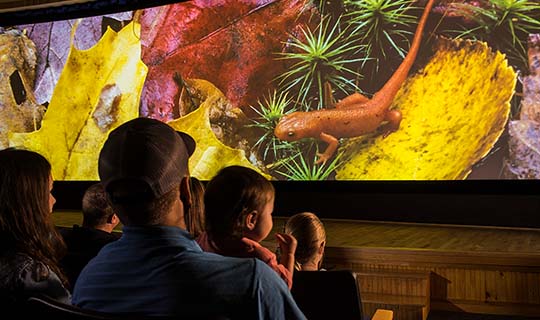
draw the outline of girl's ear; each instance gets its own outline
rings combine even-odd
[[[321,256],[324,252],[325,246],[325,241],[322,241],[319,247],[318,252]]]
[[[251,231],[255,229],[257,222],[258,214],[257,210],[254,210],[252,211],[246,215],[245,221],[245,225],[247,229]]]

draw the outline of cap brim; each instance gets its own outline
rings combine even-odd
[[[194,139],[188,134],[180,131],[176,131],[183,141],[187,149],[189,157],[190,156],[194,153],[194,152],[196,148],[196,143]]]

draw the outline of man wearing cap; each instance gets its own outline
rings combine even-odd
[[[264,263],[256,259],[239,259],[203,252],[186,230],[184,214],[191,204],[189,184],[188,159],[195,149],[195,143],[189,135],[174,131],[170,126],[153,119],[139,118],[127,122],[111,132],[101,151],[99,158],[99,175],[109,199],[124,226],[122,239],[105,246],[98,254],[82,271],[75,285],[72,302],[82,308],[106,312],[167,316],[178,316],[183,319],[201,318],[254,319],[305,319],[283,281]]]

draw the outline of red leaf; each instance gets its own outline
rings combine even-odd
[[[141,115],[167,121],[181,115],[178,109],[179,86],[174,79],[175,72],[183,78],[197,78],[209,81],[216,85],[234,105],[241,108],[248,114],[252,114],[249,105],[256,105],[257,98],[273,89],[272,80],[287,68],[284,62],[276,60],[276,53],[283,51],[290,34],[306,23],[311,15],[307,0],[279,0],[211,1],[198,0],[145,10],[141,18],[142,29],[143,61],[148,65],[149,70],[141,100]]]

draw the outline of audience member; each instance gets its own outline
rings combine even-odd
[[[53,182],[50,163],[42,156],[32,151],[10,149],[0,151],[0,290],[2,297],[2,303],[8,305],[22,301],[29,296],[44,294],[65,303],[70,303],[70,294],[66,288],[67,282],[63,274],[58,266],[58,262],[65,250],[65,245],[57,231],[52,220],[52,210],[55,200],[51,193]]]
[[[187,230],[189,231],[194,238],[197,238],[204,231],[205,227],[204,198],[205,187],[202,181],[201,181],[195,177],[190,177],[190,186],[192,201],[191,205],[187,211],[185,217]]]
[[[321,269],[326,241],[326,235],[324,226],[317,216],[315,214],[308,212],[303,212],[292,216],[286,221],[284,233],[294,236],[297,240],[297,246],[295,254],[295,270],[300,271],[317,271]]]
[[[213,252],[228,256],[239,257],[255,257],[265,262],[282,277],[290,289],[292,285],[292,276],[294,269],[294,255],[297,241],[292,236],[285,234],[275,234],[282,253],[280,264],[277,263],[276,255],[259,243],[269,235],[273,225],[272,216],[275,192],[272,184],[263,176],[250,168],[239,166],[231,166],[223,169],[208,183],[204,198],[206,219],[206,231],[197,239],[204,251]]]
[[[105,246],[88,264],[82,271],[75,285],[73,296],[73,303],[83,308],[116,313],[132,313],[161,316],[179,316],[185,319],[221,317],[236,319],[305,319],[284,284],[268,266],[256,259],[239,259],[203,252],[186,230],[184,215],[191,204],[188,164],[188,158],[195,150],[195,141],[185,133],[178,133],[162,122],[146,118],[137,118],[122,125],[111,132],[102,149],[99,158],[99,176],[112,206],[123,224],[123,234],[120,239]]]
[[[61,264],[68,277],[69,282],[73,288],[79,274],[83,268],[100,250],[105,245],[120,238],[120,233],[112,233],[113,229],[118,225],[119,219],[109,204],[105,193],[101,184],[97,183],[89,187],[84,194],[82,202],[82,210],[83,218],[82,227],[78,225],[74,225],[72,229],[62,229],[60,230],[68,249],[66,256],[61,260]]]

